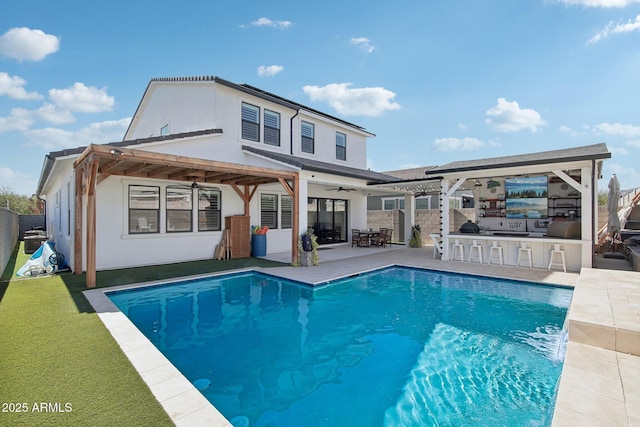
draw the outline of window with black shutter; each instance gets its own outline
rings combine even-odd
[[[260,128],[260,124],[259,119],[260,115],[260,111],[259,107],[243,102],[242,105],[242,139],[259,142]]]
[[[283,195],[281,198],[281,229],[292,229],[293,212],[293,208],[292,197]]]
[[[269,145],[280,146],[280,115],[279,113],[264,109],[264,143]]]
[[[307,153],[314,154],[314,124],[303,121],[301,123],[301,151]]]
[[[278,220],[277,216],[278,208],[278,195],[274,194],[262,194],[261,197],[260,209],[261,211],[261,226],[266,226],[272,229],[278,229]]]
[[[336,159],[339,160],[346,160],[346,134],[338,132],[336,132]]]

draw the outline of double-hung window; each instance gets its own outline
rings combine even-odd
[[[280,146],[280,114],[266,109],[264,111],[264,143],[269,145]]]
[[[215,189],[200,188],[198,191],[198,231],[221,231],[221,194],[219,190]]]
[[[130,185],[129,188],[129,234],[155,233],[159,232],[158,223],[159,225],[160,201],[160,188],[152,186]]]
[[[340,132],[336,132],[336,159],[339,160],[346,160],[346,134]]]
[[[266,226],[272,229],[278,229],[278,194],[262,194],[260,202],[261,222],[261,226]]]
[[[293,220],[293,201],[291,196],[285,195],[281,195],[281,229],[291,229]]]
[[[301,123],[301,151],[307,153],[314,154],[314,124],[303,121]]]
[[[166,230],[168,233],[175,232],[188,232],[192,231],[193,191],[190,187],[166,187]]]
[[[258,142],[260,141],[260,108],[254,105],[242,101],[242,139]]]

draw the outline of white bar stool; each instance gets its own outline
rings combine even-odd
[[[527,256],[528,261],[529,265],[529,268],[532,268],[532,248],[528,247],[526,242],[521,242],[518,250],[518,254],[516,267],[520,267],[521,260],[521,256],[524,252]]]
[[[487,264],[491,264],[494,256],[494,253],[497,253],[499,264],[499,265],[503,266],[503,250],[502,246],[500,246],[498,241],[493,241],[491,246],[488,260]]]
[[[565,252],[564,248],[562,244],[552,244],[550,252],[550,260],[548,268],[549,272],[553,266],[561,266],[566,273],[566,267]],[[556,258],[560,258],[558,262],[555,261]]]
[[[483,258],[482,247],[478,242],[478,240],[472,240],[472,243],[470,247],[469,259],[468,260],[469,263],[473,261],[474,261],[474,250],[478,262],[482,264],[483,262]]]
[[[456,249],[459,249],[460,261],[464,261],[464,246],[459,239],[455,239],[452,247],[452,251],[451,260],[456,260]]]

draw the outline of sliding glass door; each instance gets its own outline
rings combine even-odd
[[[308,198],[308,226],[314,229],[314,233],[318,238],[318,243],[321,244],[347,242],[348,218],[348,201],[342,199]]]

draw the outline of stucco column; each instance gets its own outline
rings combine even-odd
[[[410,241],[411,237],[412,226],[415,225],[415,197],[413,193],[408,193],[410,194],[405,194],[405,221],[404,226],[405,246],[408,246]]]
[[[583,267],[592,267],[593,257],[593,251],[592,242],[597,241],[597,208],[594,212],[594,204],[596,201],[593,196],[595,188],[592,190],[592,174],[597,172],[590,167],[583,167],[581,170],[581,227],[582,253],[581,259]]]
[[[441,179],[441,188],[439,200],[440,222],[440,227],[443,240],[443,247],[441,259],[444,260],[449,260],[449,240],[448,235],[450,231],[449,222],[449,190],[450,184],[447,179]]]
[[[299,234],[302,234],[306,232],[308,227],[308,209],[307,211],[308,203],[308,180],[300,178],[299,181],[298,209],[299,217]]]

